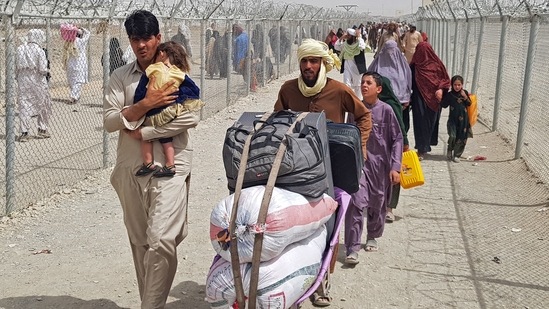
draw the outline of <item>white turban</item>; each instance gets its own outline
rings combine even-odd
[[[322,57],[327,72],[331,71],[334,67],[339,70],[341,63],[338,57],[329,50],[328,45],[324,42],[312,39],[304,39],[298,49],[297,53],[298,61],[305,57]]]
[[[307,86],[303,80],[301,74],[298,78],[298,86],[302,94],[306,97],[310,97],[319,93],[324,87],[326,85],[327,79],[326,73],[335,67],[339,70],[341,63],[337,55],[333,54],[326,43],[312,39],[304,39],[298,48],[297,55],[299,63],[304,57],[322,57],[322,62],[315,85],[311,87]]]
[[[349,35],[352,36],[356,36],[356,32],[355,29],[350,28],[346,30]]]
[[[39,45],[42,45],[45,41],[45,34],[43,30],[37,29],[32,29],[28,31],[27,36],[27,40],[30,44],[30,42],[35,43]]]

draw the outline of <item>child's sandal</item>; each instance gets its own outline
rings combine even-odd
[[[156,171],[153,175],[153,177],[173,177],[175,174],[175,165],[170,165],[172,166],[164,166]]]
[[[142,165],[138,171],[136,172],[135,176],[143,176],[148,175],[158,170],[158,166],[152,164],[154,163],[153,162],[146,164],[142,164]]]

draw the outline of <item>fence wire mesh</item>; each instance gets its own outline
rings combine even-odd
[[[75,184],[96,170],[110,166],[115,160],[117,134],[105,134],[102,123],[103,90],[114,67],[133,60],[123,22],[128,14],[137,9],[147,9],[158,17],[163,41],[180,39],[183,32],[186,36],[188,53],[192,56],[190,76],[200,88],[202,99],[207,103],[199,115],[204,119],[234,103],[238,98],[252,94],[257,88],[265,86],[272,80],[297,70],[296,48],[301,39],[312,37],[323,41],[329,30],[366,20],[365,15],[338,9],[328,9],[305,5],[271,1],[241,2],[234,1],[142,0],[125,1],[3,0],[0,5],[2,43],[0,47],[0,98],[3,107],[0,111],[4,124],[0,129],[1,168],[6,176],[0,182],[0,214],[4,215],[28,206],[57,192],[71,191]],[[38,115],[34,110],[23,109],[18,95],[25,92],[25,82],[19,85],[16,64],[18,48],[26,43],[30,28],[44,31],[45,41],[41,46],[46,49],[50,75],[46,95],[51,97],[51,112],[47,132],[51,137],[46,139],[40,131]],[[80,54],[82,59],[67,66],[65,56],[72,50],[65,45],[60,29],[67,24],[86,29],[90,32]],[[248,36],[248,49],[242,71],[233,59],[235,52],[233,25],[240,25]],[[82,84],[81,95],[75,94],[72,71],[76,71],[77,79],[87,74],[87,81]],[[28,129],[21,128],[21,119],[30,116]],[[20,142],[19,138],[24,130],[28,131],[28,142]],[[79,99],[73,104],[75,96]]]
[[[430,42],[447,67],[450,75],[463,75],[465,82],[465,88],[474,91],[478,96],[479,119],[495,132],[515,150],[515,156],[500,162],[492,161],[494,168],[501,164],[512,165],[511,160],[523,158],[529,168],[544,186],[527,186],[525,179],[532,176],[521,172],[520,164],[514,165],[516,169],[512,184],[521,190],[521,195],[510,196],[504,192],[509,183],[499,179],[486,179],[485,181],[494,185],[495,196],[479,196],[476,207],[459,207],[460,220],[464,226],[464,237],[470,243],[471,267],[478,281],[480,296],[491,307],[498,308],[518,306],[527,299],[529,308],[547,308],[547,295],[543,292],[549,284],[547,276],[539,275],[540,262],[548,252],[537,246],[535,240],[546,233],[546,226],[534,213],[519,208],[528,205],[535,207],[547,205],[546,186],[549,181],[549,143],[546,93],[549,68],[549,1],[471,1],[435,1],[432,5],[421,8],[415,16],[415,22],[428,32]],[[504,270],[495,263],[482,263],[482,259],[499,250],[501,243],[513,243],[516,238],[499,232],[502,226],[507,226],[510,222],[527,229],[532,240],[521,244],[523,254],[517,253],[508,257],[521,259],[520,265],[508,265]],[[501,296],[510,294],[522,295],[511,303]],[[479,194],[470,186],[467,190],[472,195]],[[477,235],[491,235],[484,238]],[[500,150],[490,149],[494,153]],[[520,289],[519,293],[513,287]]]
[[[499,133],[502,138],[516,149],[516,158],[523,157],[529,167],[545,183],[549,183],[549,138],[543,133],[549,125],[549,121],[544,112],[543,94],[547,77],[547,49],[549,42],[548,30],[549,10],[549,1],[525,1],[477,0],[443,1],[439,0],[430,5],[421,7],[414,16],[416,23],[428,33],[430,42],[452,75],[458,74],[464,76],[466,89],[475,91],[479,100],[479,119]]]

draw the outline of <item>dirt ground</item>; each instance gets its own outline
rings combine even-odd
[[[360,264],[353,268],[347,268],[342,264],[344,250],[342,246],[331,282],[332,308],[549,308],[549,191],[546,185],[531,175],[523,161],[513,159],[513,148],[481,124],[475,126],[475,138],[470,140],[461,164],[445,161],[445,118],[442,119],[439,144],[422,163],[426,184],[421,187],[402,191],[400,203],[396,211],[397,221],[386,226],[378,252],[360,252]],[[0,308],[139,308],[139,298],[131,255],[118,200],[109,182],[110,169],[86,176],[85,180],[9,218],[3,216],[0,223]],[[179,265],[166,308],[210,308],[204,300],[206,276],[215,252],[209,241],[209,215],[214,205],[228,194],[221,155],[221,149],[226,129],[245,111],[271,111],[283,78],[203,121],[191,133],[195,149],[189,211],[189,235],[179,247]],[[473,161],[476,155],[486,156],[487,160]],[[302,308],[314,308],[308,300]],[[342,78],[338,73],[330,73],[333,78]],[[411,146],[414,135],[410,132]]]

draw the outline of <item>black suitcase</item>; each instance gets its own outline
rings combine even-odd
[[[322,111],[321,113],[309,113],[302,121],[305,125],[310,126],[316,129],[320,138],[322,149],[324,175],[311,174],[309,170],[302,173],[284,174],[279,173],[275,186],[281,188],[301,194],[305,196],[315,198],[320,196],[324,193],[334,197],[331,170],[332,172],[326,125],[327,127],[327,123],[325,115]],[[244,112],[232,127],[227,129],[227,133],[223,148],[223,158],[228,184],[228,190],[234,193],[240,157],[234,154],[240,152],[247,135],[254,132],[254,126],[261,118],[265,114],[262,112]],[[256,158],[250,157],[247,164],[248,168],[244,180],[243,188],[258,185],[262,185],[266,184],[271,165],[259,166],[253,164]],[[290,111],[275,112],[276,116],[276,122],[291,123],[296,119],[299,113]],[[262,158],[257,156],[257,161],[261,162]],[[283,125],[280,130],[285,130]],[[311,162],[315,158],[310,158]],[[249,172],[254,170],[254,174]],[[261,170],[261,172],[255,172]]]
[[[331,164],[332,169],[333,185],[349,193],[354,193],[358,191],[359,187],[359,182],[362,172],[363,163],[364,161],[362,152],[361,137],[360,131],[358,127],[352,124],[344,123],[337,123],[329,122],[327,126]]]

